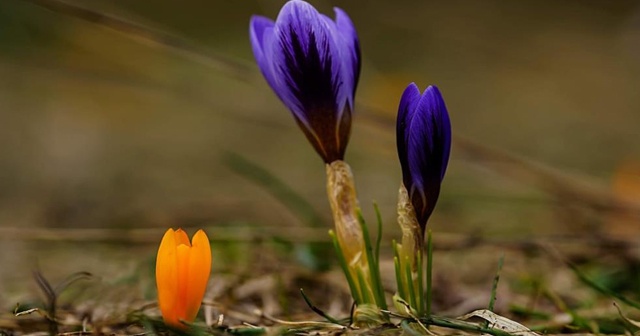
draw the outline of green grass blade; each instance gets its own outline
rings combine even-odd
[[[404,271],[405,276],[408,289],[408,300],[410,305],[412,309],[417,309],[417,303],[415,290],[413,281],[412,272],[411,261],[408,256],[405,256],[403,265]]]
[[[405,286],[402,276],[400,261],[398,256],[394,256],[395,277],[396,275],[397,288],[398,294],[401,298],[406,299],[406,295]]]
[[[423,255],[423,251],[419,251],[417,255],[417,259],[418,267],[417,265],[418,277],[418,293],[416,297],[418,301],[416,309],[420,317],[426,310],[425,303],[424,282]]]
[[[427,235],[427,263],[426,268],[427,272],[426,277],[426,313],[427,317],[431,316],[432,287],[432,276],[433,254],[432,232],[429,228]]]
[[[260,186],[272,195],[294,213],[298,218],[314,227],[323,227],[323,217],[315,210],[313,206],[281,180],[262,167],[252,162],[241,156],[231,152],[226,152],[224,159],[225,163],[235,172]]]
[[[374,258],[372,245],[367,226],[361,211],[358,208],[358,219],[363,235],[365,245],[366,255],[368,261],[369,267],[370,278],[372,282],[369,287],[371,287],[374,295],[375,302],[378,307],[383,309],[387,309],[386,302],[383,289],[381,283],[381,277],[379,268],[375,258]]]
[[[492,286],[488,308],[489,311],[493,311],[494,309],[496,299],[497,295],[497,290],[500,278],[500,273],[502,269],[504,261],[504,255],[502,255],[499,260],[498,263],[498,268],[494,277],[493,283]],[[489,321],[485,321],[484,323],[485,327],[489,327]]]
[[[304,300],[310,309],[311,309],[319,315],[323,317],[330,322],[340,325],[340,321],[327,314],[312,303],[305,293],[303,289],[301,287],[300,291],[301,295],[302,295]]]
[[[398,244],[395,240],[392,240],[392,245],[394,256],[394,267],[396,280],[397,290],[398,295],[403,299],[407,299],[406,292],[406,288],[403,277],[402,273],[400,252],[401,244]]]
[[[363,301],[355,282],[351,275],[348,265],[341,250],[336,236],[334,231],[330,229],[329,234],[333,243],[339,263],[344,273],[354,300],[357,303],[362,303]]]
[[[576,266],[572,264],[567,262],[568,265],[573,271],[580,280],[584,283],[598,292],[604,295],[615,298],[628,305],[637,309],[640,309],[640,302],[638,302],[623,296],[601,285],[590,279],[583,273]]]
[[[362,269],[359,268],[356,270],[358,282],[360,290],[360,294],[362,298],[362,303],[376,304],[375,297],[372,297],[376,293],[371,293],[366,289],[370,288],[370,287],[365,278],[365,276]]]
[[[373,205],[376,216],[377,224],[377,236],[374,254],[376,259],[376,269],[379,269],[379,263],[380,249],[382,238],[382,234],[383,224],[381,214],[378,205],[374,201]]]
[[[283,181],[262,167],[248,160],[241,156],[231,152],[227,152],[224,156],[224,162],[235,172],[259,186],[273,196],[288,209],[303,223],[312,227],[323,227],[323,218],[307,200],[291,188]],[[304,246],[310,252],[305,255],[313,257],[310,262],[307,257],[300,259],[304,264],[312,268],[320,270],[326,270],[332,265],[325,257],[329,248],[325,243],[309,243]]]

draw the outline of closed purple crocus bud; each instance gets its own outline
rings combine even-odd
[[[335,21],[320,13],[311,5],[301,0],[293,0],[286,3],[281,10],[275,22],[263,16],[252,16],[250,24],[250,36],[253,52],[258,65],[267,82],[281,100],[291,111],[295,119],[315,149],[327,164],[343,158],[350,133],[355,93],[360,71],[360,52],[358,38],[352,22],[345,12],[335,7]]]
[[[414,210],[423,236],[426,223],[438,200],[441,185],[448,163],[451,144],[451,126],[449,116],[443,99],[440,92],[436,86],[429,86],[422,95],[415,83],[411,83],[405,90],[401,98],[397,120],[397,149],[402,168],[403,182]]]

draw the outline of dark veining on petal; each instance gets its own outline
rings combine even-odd
[[[303,44],[299,35],[293,26],[289,26],[288,30],[280,40],[281,47],[285,54],[285,61],[280,70],[285,76],[285,83],[297,101],[299,110],[304,114],[304,120],[297,120],[305,134],[316,150],[327,163],[343,158],[346,142],[342,142],[340,138],[336,133],[338,103],[337,98],[342,81],[333,74],[332,63],[332,57],[328,37],[322,36],[318,47],[317,34],[309,28],[309,31],[303,32],[308,37],[307,50]],[[305,123],[311,129],[306,129]]]

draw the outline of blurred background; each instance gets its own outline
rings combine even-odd
[[[0,7],[0,304],[8,308],[30,290],[30,271],[36,267],[55,280],[77,271],[88,271],[105,278],[144,271],[144,280],[152,276],[156,246],[167,227],[207,228],[214,246],[265,239],[301,242],[326,242],[332,224],[325,195],[325,168],[285,108],[274,95],[255,66],[248,38],[248,18],[257,13],[274,19],[284,1],[1,0]],[[640,4],[636,1],[466,0],[446,1],[311,1],[321,12],[331,14],[333,5],[341,7],[350,14],[360,35],[363,61],[352,134],[346,157],[353,169],[364,214],[374,224],[373,200],[379,204],[385,222],[383,247],[398,235],[394,213],[401,172],[395,150],[395,119],[399,97],[409,82],[438,85],[445,97],[456,136],[440,200],[429,226],[443,243],[471,236],[502,243],[540,239],[560,243],[579,238],[621,237],[634,244],[640,232],[639,208],[640,190]],[[243,257],[245,252],[219,251],[214,268]],[[491,272],[498,254],[492,254]]]

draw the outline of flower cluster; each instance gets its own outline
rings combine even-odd
[[[252,17],[250,24],[251,44],[256,61],[267,82],[289,110],[312,145],[327,165],[328,195],[336,228],[335,243],[354,297],[358,303],[369,303],[384,306],[382,289],[376,287],[380,275],[371,269],[378,262],[366,252],[370,250],[363,229],[352,173],[347,163],[343,161],[351,126],[355,93],[360,71],[360,51],[359,42],[353,23],[343,11],[335,8],[335,21],[320,13],[311,5],[301,0],[291,0],[284,5],[275,21],[259,16]],[[422,251],[426,224],[437,202],[448,162],[451,144],[451,128],[448,113],[439,90],[431,85],[422,93],[413,82],[406,89],[401,97],[397,120],[397,147],[403,175],[398,204],[398,221],[403,233],[402,244],[396,245],[398,274],[399,289],[422,294]],[[422,300],[414,297],[412,304],[422,306]],[[364,298],[378,295],[378,299],[370,300]]]
[[[385,296],[381,283],[378,256],[372,253],[373,249],[358,203],[353,175],[344,157],[351,130],[355,95],[361,68],[359,40],[352,21],[343,10],[336,8],[334,20],[320,13],[311,5],[301,0],[291,0],[284,5],[275,21],[261,16],[252,16],[250,23],[250,41],[257,64],[270,87],[289,110],[312,146],[326,164],[328,196],[336,228],[330,232],[354,299],[359,305],[353,317],[365,324],[389,321],[380,311],[386,309]],[[420,314],[424,312],[425,303],[422,272],[425,228],[437,202],[449,159],[451,143],[451,128],[449,116],[441,94],[436,86],[429,86],[422,94],[416,84],[410,83],[400,98],[396,125],[398,155],[402,170],[402,179],[398,202],[398,222],[402,230],[402,242],[394,245],[399,300],[393,302],[406,302]],[[211,253],[208,238],[202,230],[198,231],[191,242],[184,231],[169,229],[165,234],[158,250],[156,272],[159,306],[166,324],[183,329],[196,316],[206,289],[211,266]]]

